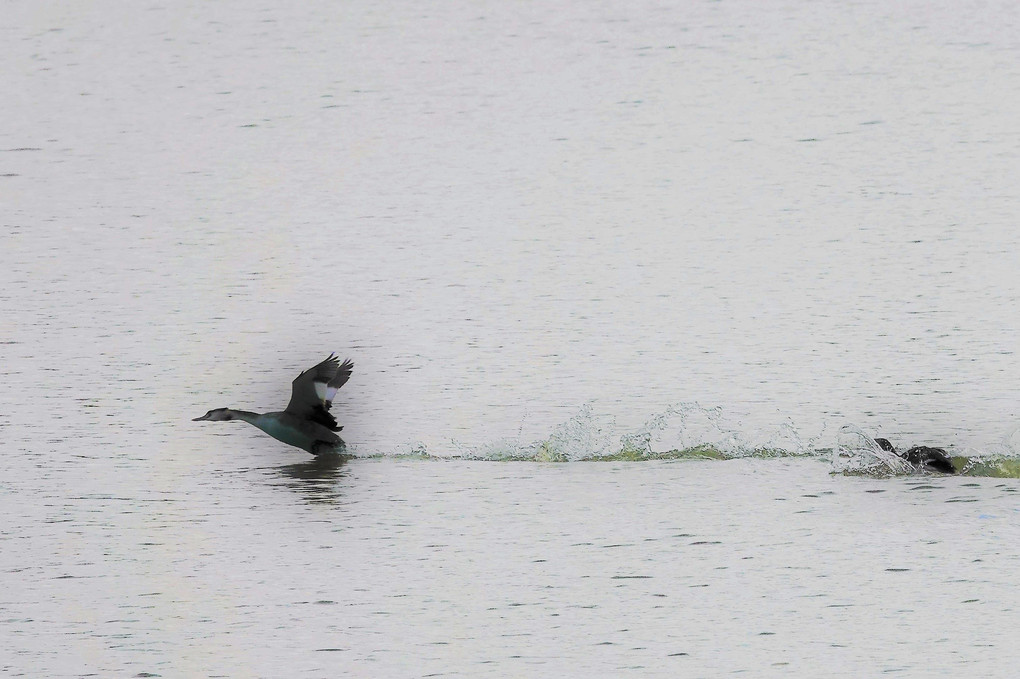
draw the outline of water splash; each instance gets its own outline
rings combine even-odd
[[[1020,427],[1015,427],[1000,438],[983,449],[969,449],[966,456],[959,458],[954,457],[953,461],[961,470],[961,474],[972,476],[983,476],[1003,478],[1020,478]]]
[[[879,477],[933,472],[918,469],[896,454],[883,450],[871,436],[855,425],[849,424],[840,428],[832,458],[833,473]],[[981,449],[968,449],[964,454],[952,455],[951,460],[959,475],[983,477],[1010,478],[1020,478],[1020,427],[1004,436],[1001,440]]]
[[[577,414],[555,428],[548,438],[534,442],[522,444],[519,440],[498,440],[473,449],[454,444],[458,452],[457,457],[468,459],[508,461],[514,460],[527,461],[560,462],[599,458],[609,454],[613,445],[612,433],[615,428],[615,418],[596,414],[590,404],[585,404]]]
[[[894,453],[882,449],[871,436],[855,425],[849,424],[844,426],[838,431],[836,444],[832,458],[833,473],[878,476],[887,476],[911,473],[915,470],[908,462]]]
[[[553,428],[548,436],[534,441],[522,441],[520,431],[516,438],[503,438],[472,447],[453,440],[438,451],[420,441],[409,444],[405,449],[388,454],[367,454],[359,448],[353,451],[355,457],[392,457],[408,459],[555,462],[708,459],[724,460],[746,458],[807,457],[830,461],[833,473],[882,477],[921,473],[901,457],[881,449],[870,434],[857,425],[847,424],[840,427],[833,442],[824,423],[819,432],[809,435],[789,418],[776,424],[748,431],[745,423],[731,417],[720,407],[707,407],[695,402],[680,402],[654,415],[634,430],[621,430],[613,416],[597,413],[591,403],[584,404],[571,418]],[[1020,478],[1020,428],[1016,428],[994,443],[953,456],[952,461],[959,473],[968,476]]]
[[[575,461],[631,461],[685,459],[729,459],[749,457],[780,457],[817,455],[816,444],[820,436],[803,438],[791,420],[749,436],[741,433],[738,422],[731,422],[721,407],[705,407],[695,402],[686,402],[667,407],[633,431],[620,431],[614,417],[596,412],[591,402],[583,405],[575,415],[559,425],[545,438],[523,443],[519,439],[502,439],[473,447],[451,442],[452,454],[431,454],[423,444],[415,444],[403,457],[513,461],[562,462]]]

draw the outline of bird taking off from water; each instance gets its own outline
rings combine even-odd
[[[331,353],[327,359],[300,374],[292,383],[292,398],[284,411],[263,414],[227,408],[214,409],[192,421],[214,421],[243,420],[282,442],[302,449],[314,455],[337,454],[345,449],[345,442],[335,433],[343,429],[329,411],[336,393],[350,378],[354,364],[348,359],[341,363],[337,357]]]

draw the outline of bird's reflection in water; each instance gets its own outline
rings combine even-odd
[[[284,478],[284,485],[302,493],[308,502],[317,503],[335,503],[340,501],[342,495],[339,486],[339,480],[347,474],[345,467],[347,458],[343,456],[331,456],[321,455],[308,462],[281,466],[279,470]]]

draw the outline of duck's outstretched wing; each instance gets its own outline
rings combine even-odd
[[[338,358],[331,353],[327,359],[315,366],[301,373],[292,383],[292,397],[285,411],[300,418],[314,421],[334,431],[339,431],[343,428],[338,426],[335,418],[328,412],[336,393],[350,378],[354,364],[348,359],[341,364]]]

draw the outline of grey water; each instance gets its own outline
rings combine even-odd
[[[787,675],[1012,676],[1018,518],[1016,478],[834,475],[830,457],[846,427],[907,445],[940,445],[963,458],[1018,458],[1017,385],[1020,9],[1009,3],[300,3],[9,3],[0,14],[0,376],[0,672],[12,676],[652,676]],[[356,364],[334,407],[354,460],[318,463],[240,423],[191,423],[213,406],[275,411],[287,403],[292,378],[333,350]],[[658,460],[664,452],[702,447],[744,460]],[[637,451],[638,462],[580,462]]]

